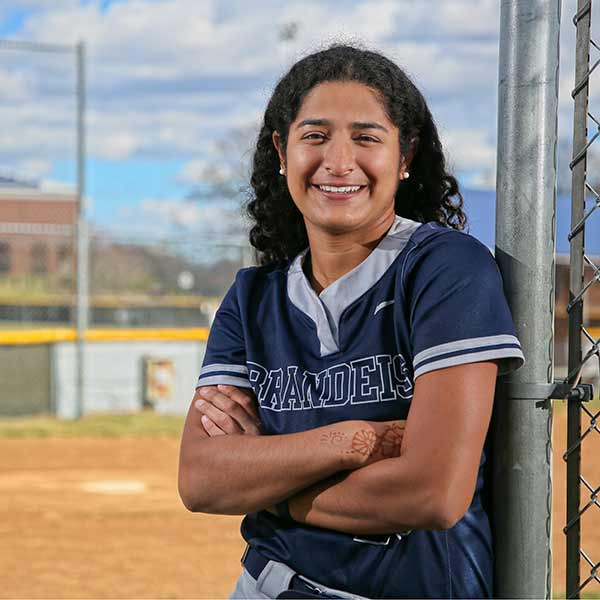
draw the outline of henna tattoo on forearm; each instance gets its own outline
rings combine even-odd
[[[349,437],[344,433],[340,431],[331,431],[321,434],[321,443],[326,445],[337,446],[341,446],[347,443]]]
[[[366,456],[371,456],[377,453],[380,442],[379,437],[376,433],[370,430],[359,430],[354,435],[352,439],[351,446],[352,450]]]
[[[400,456],[401,445],[404,429],[399,423],[393,423],[385,428],[383,433],[379,434],[369,429],[363,429],[356,432],[350,441],[350,446],[346,453],[349,454],[358,453],[366,457],[381,458],[388,458]],[[348,446],[349,438],[344,432],[338,431],[332,431],[322,434],[320,440],[322,444],[339,447]]]
[[[381,437],[381,441],[378,449],[383,457],[395,457],[400,455],[402,439],[403,439],[403,428],[398,423],[394,423],[386,428]]]

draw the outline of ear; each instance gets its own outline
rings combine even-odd
[[[272,140],[275,147],[277,151],[279,156],[280,164],[284,166],[285,168],[285,160],[282,149],[281,144],[281,139],[279,134],[277,131],[273,131],[272,136]]]
[[[410,146],[409,150],[405,154],[401,155],[400,162],[400,174],[404,173],[405,171],[409,171],[415,153],[418,146],[419,138],[414,136],[410,141]]]

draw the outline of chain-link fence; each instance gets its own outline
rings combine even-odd
[[[154,240],[110,235],[91,234],[89,241],[89,328],[208,327],[223,296],[240,268],[249,263],[248,247],[241,244],[179,239]],[[76,243],[73,225],[53,223],[20,223],[0,222],[0,329],[75,327],[77,299]]]
[[[76,290],[76,249],[74,235],[74,227],[66,224],[46,223],[20,223],[0,222],[0,329],[25,328],[69,327],[73,325]]]
[[[597,139],[600,135],[600,122],[589,105],[590,89],[594,84],[594,72],[599,64],[598,53],[600,49],[591,36],[592,4],[590,0],[579,0],[573,22],[577,30],[575,86],[572,93],[575,103],[574,118],[572,174],[572,203],[570,241],[570,290],[567,310],[569,317],[569,350],[568,373],[565,381],[574,387],[582,383],[598,383],[596,378],[600,368],[600,258],[587,255],[585,231],[594,220],[600,219],[600,191],[591,184],[593,174],[586,172],[594,153],[600,152]],[[598,403],[572,395],[568,403],[567,447],[564,457],[567,463],[567,522],[565,526],[567,562],[566,577],[566,593],[568,598],[579,598],[580,594],[597,594],[600,590],[600,556],[597,542],[598,530],[600,481],[597,472],[585,472],[583,465],[587,469],[596,463],[600,448],[599,410]]]
[[[249,262],[247,247],[241,244],[180,239],[154,240],[92,235],[90,241],[90,325],[97,327],[208,327],[223,296],[232,283],[237,271]]]

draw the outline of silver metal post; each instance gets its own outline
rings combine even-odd
[[[88,249],[88,232],[85,191],[85,46],[83,42],[79,42],[76,47],[77,67],[77,189],[78,209],[77,232],[77,296],[76,311],[77,317],[76,364],[76,393],[75,414],[76,418],[80,418],[83,414],[85,403],[85,336],[89,323],[89,293],[88,268],[89,264]]]
[[[499,81],[496,231],[496,257],[502,273],[507,296],[526,358],[526,365],[505,379],[511,383],[525,384],[521,389],[531,389],[531,394],[497,393],[492,425],[493,447],[492,521],[495,547],[495,598],[551,598],[551,440],[552,412],[551,403],[526,384],[549,384],[553,381],[553,345],[557,128],[559,54],[560,0],[503,0],[501,6]]]

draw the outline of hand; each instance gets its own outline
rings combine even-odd
[[[228,385],[198,387],[194,399],[194,407],[203,414],[202,423],[205,430],[210,437],[219,435],[236,434],[261,435],[260,423],[253,393],[249,390],[243,389]]]

